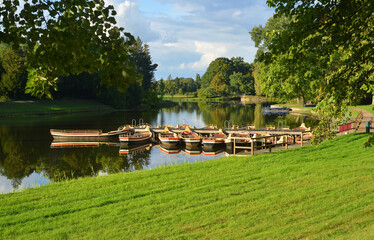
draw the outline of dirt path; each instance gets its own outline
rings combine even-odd
[[[366,122],[369,121],[371,122],[371,129],[374,129],[374,125],[373,127],[374,121],[374,117],[370,112],[363,110],[355,108],[356,111],[361,111],[363,113],[363,117],[360,124],[359,123],[359,127],[356,132],[366,132]]]

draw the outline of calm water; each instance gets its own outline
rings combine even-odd
[[[186,123],[191,126],[202,127],[213,123],[225,128],[229,125],[254,125],[259,128],[271,125],[278,127],[297,127],[304,121],[307,126],[315,124],[315,120],[300,116],[288,115],[284,116],[272,115],[262,115],[262,104],[253,105],[202,103],[179,103],[177,106],[156,111],[136,112],[118,112],[106,114],[84,114],[49,116],[39,116],[16,118],[0,118],[0,193],[6,193],[19,189],[47,184],[51,181],[59,181],[63,179],[85,176],[94,176],[106,174],[154,168],[158,166],[184,162],[195,162],[224,157],[229,153],[224,149],[217,149],[213,151],[204,151],[204,149],[198,149],[192,152],[184,149],[167,150],[157,145],[148,145],[138,146],[138,150],[122,148],[118,143],[103,144],[94,146],[59,148],[51,148],[52,138],[49,131],[52,128],[61,129],[101,129],[105,131],[115,130],[119,126],[142,121],[153,126],[162,125],[173,125]]]

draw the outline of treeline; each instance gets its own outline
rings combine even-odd
[[[90,74],[86,72],[76,75],[62,76],[58,78],[57,88],[51,92],[51,97],[55,99],[69,98],[70,99],[89,99],[96,100],[116,108],[131,108],[136,107],[143,103],[153,106],[157,106],[161,105],[161,101],[156,90],[156,85],[154,77],[154,72],[157,67],[157,63],[153,65],[148,45],[137,38],[135,42],[129,48],[130,60],[135,66],[137,70],[137,81],[130,83],[126,92],[120,92],[116,86],[110,86],[101,84],[101,80],[100,73]],[[0,44],[0,96],[2,100],[23,99],[32,99],[34,98],[24,92],[27,87],[28,79],[28,73],[25,62],[26,60],[25,55],[26,49],[14,50],[10,45],[4,44]]]
[[[170,74],[166,80],[160,79],[157,83],[157,91],[161,94],[167,94],[173,96],[177,94],[203,98],[211,98],[221,96],[225,96],[233,94],[241,94],[254,95],[255,93],[253,70],[253,65],[243,61],[245,60],[241,57],[235,57],[230,59],[222,57],[212,61],[202,77],[198,74],[196,74],[196,78],[172,78]]]

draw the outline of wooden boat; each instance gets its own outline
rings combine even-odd
[[[263,107],[262,112],[265,114],[285,114],[290,112],[291,110],[291,108],[285,107]]]
[[[69,141],[53,141],[50,146],[50,148],[73,148],[92,147],[98,147],[102,145],[114,146],[118,147],[120,143],[116,142],[94,142],[86,141],[88,142],[82,141],[73,142]]]
[[[127,127],[120,127],[119,129],[105,133],[102,132],[102,130],[68,130],[50,129],[50,132],[54,139],[54,140],[59,141],[66,141],[70,140],[79,141],[117,141],[118,143],[118,135],[126,133],[130,130],[130,126],[125,126]]]
[[[227,139],[227,135],[223,133],[221,129],[217,132],[219,133],[213,133],[208,135],[210,136],[204,137],[202,139],[202,143],[204,146],[204,147],[208,146],[223,145],[225,143],[225,139]]]
[[[236,139],[235,142],[236,141],[235,143],[240,145],[241,143],[242,145],[248,143],[250,139],[250,134],[248,133],[231,133],[225,140],[225,142],[228,147],[232,147],[233,143],[234,142],[234,138],[242,138],[240,139]]]
[[[119,140],[121,143],[122,144],[129,144],[127,145],[133,144],[137,144],[148,141],[152,138],[153,135],[149,127],[145,127],[147,128],[143,131],[128,131],[127,133],[119,135]]]
[[[164,131],[160,133],[159,134],[159,139],[162,144],[179,144],[181,141],[181,137],[177,134],[173,132],[170,131],[168,127],[165,127]]]
[[[183,142],[187,145],[198,145],[200,144],[202,139],[198,134],[194,132],[187,126],[185,129],[185,131],[181,133],[181,137]]]

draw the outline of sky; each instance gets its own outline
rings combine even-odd
[[[158,67],[155,76],[157,80],[161,78],[165,79],[170,75],[174,77],[195,78],[196,73],[204,74],[210,62],[219,57],[242,57],[249,63],[253,62],[256,50],[254,44],[251,40],[249,33],[254,26],[265,25],[268,18],[273,15],[274,9],[268,8],[265,0],[149,0],[105,0],[106,4],[113,5],[117,13],[116,19],[119,26],[124,27],[126,31],[146,42],[149,46],[153,63],[157,63]]]

